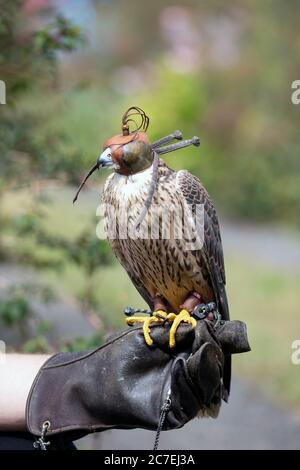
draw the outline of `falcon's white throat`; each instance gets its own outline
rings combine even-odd
[[[153,172],[153,164],[148,168],[138,173],[132,175],[126,176],[115,172],[107,178],[104,188],[104,192],[109,185],[114,194],[115,199],[123,203],[133,199],[140,198],[144,199],[144,197],[148,194],[149,188],[151,184]]]

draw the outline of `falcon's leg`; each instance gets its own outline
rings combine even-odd
[[[203,303],[203,299],[202,295],[195,291],[190,293],[184,302],[180,307],[181,309],[185,309],[186,310],[191,314],[192,314],[195,308],[198,304]]]
[[[127,319],[127,324],[132,325],[135,323],[143,323],[143,330],[146,343],[150,346],[154,343],[150,335],[150,328],[151,324],[163,323],[167,320],[172,322],[176,315],[172,313],[168,314],[166,304],[161,296],[157,295],[153,300],[154,310],[153,315],[149,317],[133,316]]]
[[[167,308],[165,300],[162,296],[157,294],[153,299],[153,306],[154,312],[159,311],[167,312]]]

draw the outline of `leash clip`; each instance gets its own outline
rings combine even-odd
[[[45,421],[42,425],[42,432],[40,437],[34,441],[33,446],[36,449],[46,451],[48,446],[50,446],[50,441],[45,441],[46,434],[50,427],[50,421]]]

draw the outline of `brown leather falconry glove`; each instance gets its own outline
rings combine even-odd
[[[34,436],[43,436],[39,441],[40,448],[58,436],[64,435],[73,440],[93,431],[101,431],[111,428],[143,428],[151,430],[179,428],[198,414],[216,416],[222,399],[222,379],[224,354],[243,352],[250,350],[244,323],[236,321],[224,322],[215,330],[211,321],[198,321],[196,328],[183,324],[179,327],[176,337],[176,349],[171,351],[168,344],[169,339],[168,326],[153,326],[150,333],[154,341],[153,347],[146,345],[142,329],[138,327],[132,327],[116,335],[103,345],[94,351],[59,353],[53,356],[42,366],[35,379],[27,401],[27,428]]]

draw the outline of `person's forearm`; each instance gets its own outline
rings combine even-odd
[[[26,430],[25,410],[27,398],[34,379],[43,363],[48,359],[49,355],[27,354],[7,354],[1,358],[0,369],[0,431],[17,431]]]

